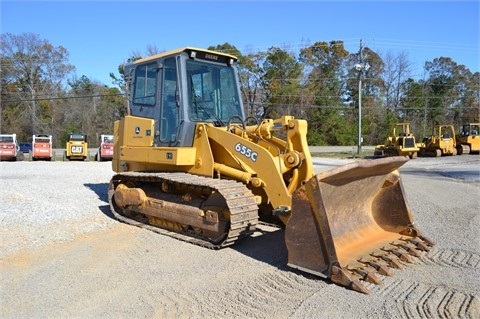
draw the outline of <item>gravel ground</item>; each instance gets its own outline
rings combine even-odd
[[[369,318],[480,318],[480,157],[472,155],[440,158],[419,158],[409,161],[400,169],[406,195],[416,223],[423,233],[437,242],[433,249],[402,270],[395,270],[394,277],[382,277],[383,285],[366,284],[373,294],[364,295],[333,284],[326,280],[296,272],[286,266],[286,253],[282,230],[264,228],[265,232],[244,240],[233,247],[215,251],[199,247],[116,221],[112,218],[107,201],[107,184],[113,173],[109,162],[0,162],[0,269],[1,273],[0,318]],[[344,163],[350,160],[314,158],[317,173]]]

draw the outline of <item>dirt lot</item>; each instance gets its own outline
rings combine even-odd
[[[116,221],[109,212],[106,188],[112,173],[109,162],[26,162],[0,163],[0,268],[1,274],[0,317],[5,318],[374,318],[480,318],[480,156],[463,155],[447,158],[419,158],[410,161],[400,169],[404,187],[417,226],[428,236],[437,242],[433,249],[402,270],[395,270],[394,277],[382,277],[383,285],[366,284],[373,294],[364,295],[333,284],[326,280],[296,272],[286,266],[286,253],[282,230],[264,228],[264,234],[258,233],[233,247],[215,251],[199,247]],[[342,164],[345,160],[315,158],[316,170],[320,171]]]

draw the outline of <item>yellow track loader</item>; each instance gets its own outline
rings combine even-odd
[[[462,126],[460,133],[456,137],[456,146],[458,155],[467,154],[476,154],[480,153],[480,123],[469,123]]]
[[[109,183],[108,197],[112,212],[118,220],[201,246],[216,249],[227,247],[252,234],[264,223],[275,223],[285,228],[285,242],[288,252],[287,264],[291,267],[329,279],[335,283],[365,293],[370,293],[362,280],[380,284],[380,275],[392,275],[392,268],[401,268],[432,246],[433,242],[423,236],[415,226],[407,204],[398,170],[409,157],[393,157],[374,160],[361,160],[316,175],[307,143],[307,122],[290,116],[272,119],[245,118],[236,69],[237,58],[227,54],[197,48],[188,47],[137,60],[124,68],[129,90],[129,115],[114,123],[114,151],[112,163],[114,174]]]
[[[376,145],[374,152],[374,158],[393,156],[407,156],[411,158],[416,158],[419,150],[414,134],[410,130],[410,123],[407,122],[403,123],[396,123],[392,128],[392,133],[387,139],[384,145]]]
[[[435,125],[432,131],[432,135],[424,138],[419,148],[418,156],[424,157],[433,157],[448,156],[457,155],[456,142],[455,131],[453,125]]]

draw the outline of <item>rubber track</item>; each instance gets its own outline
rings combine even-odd
[[[114,175],[110,182],[108,193],[110,208],[115,217],[120,221],[156,232],[165,235],[187,242],[211,249],[217,249],[232,245],[240,239],[253,233],[258,222],[258,208],[253,195],[249,189],[243,184],[237,181],[229,180],[216,179],[194,175],[186,173],[155,173],[133,172],[125,172]],[[196,191],[200,188],[204,188],[210,192],[217,192],[225,198],[230,214],[230,229],[226,238],[220,244],[214,244],[207,240],[168,230],[126,217],[117,212],[113,203],[114,187],[120,183],[125,183],[130,181],[135,182],[147,182],[158,183],[166,181],[178,186],[182,184],[190,187]]]

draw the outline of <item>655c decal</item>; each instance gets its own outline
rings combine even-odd
[[[258,153],[253,151],[253,150],[242,144],[241,143],[237,143],[235,146],[235,151],[239,152],[241,154],[250,159],[254,162],[256,162],[258,155]]]

